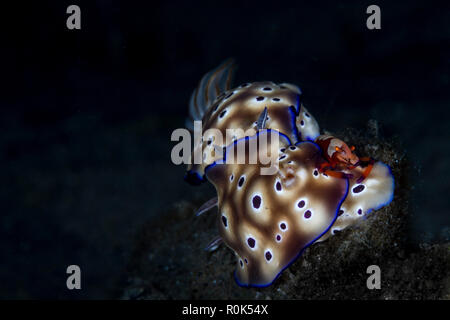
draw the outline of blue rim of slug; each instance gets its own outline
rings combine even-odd
[[[390,166],[380,161],[379,163],[387,168],[391,177],[392,177],[392,192],[389,199],[386,202],[379,205],[373,208],[368,209],[365,216],[366,217],[373,211],[375,211],[385,206],[389,205],[392,201],[394,197],[395,183],[395,179],[391,169]]]
[[[207,181],[204,174],[202,177],[198,172],[197,172],[193,170],[190,170],[186,172],[184,176],[184,180],[190,184],[196,186],[201,184]]]
[[[301,142],[301,134],[297,128],[296,119],[300,112],[301,107],[301,102],[300,97],[301,99],[301,93],[297,94],[295,107],[293,109],[293,106],[288,107],[290,113],[293,134],[296,140],[295,143]]]
[[[295,143],[297,143],[301,141],[301,135],[297,127],[296,123],[297,111],[291,106],[289,107],[289,111],[291,118],[291,120],[293,135],[294,136],[296,140]]]

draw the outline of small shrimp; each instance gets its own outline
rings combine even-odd
[[[356,150],[354,146],[349,147],[345,142],[335,137],[328,135],[322,135],[316,138],[315,142],[322,150],[322,154],[326,161],[321,164],[318,171],[330,176],[338,178],[353,178],[354,175],[342,172],[346,170],[352,170],[361,165],[362,162],[368,162],[367,166],[362,173],[362,175],[357,179],[357,183],[360,183],[365,180],[372,170],[375,160],[369,157],[363,157],[359,158],[353,151]]]

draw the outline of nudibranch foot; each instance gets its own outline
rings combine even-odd
[[[199,216],[217,206],[218,204],[218,198],[216,197],[214,197],[203,204],[197,211],[195,215],[195,216]]]

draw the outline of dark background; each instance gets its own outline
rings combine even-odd
[[[239,63],[234,84],[264,80],[295,83],[303,89],[305,105],[318,120],[322,129],[337,130],[347,127],[363,129],[370,118],[378,120],[386,138],[398,137],[412,164],[412,216],[411,235],[412,239],[440,241],[449,237],[449,147],[450,113],[449,109],[450,15],[449,5],[442,1],[299,1],[288,3],[273,1],[243,2],[233,1],[185,1],[145,2],[93,0],[21,3],[1,10],[1,57],[0,180],[0,298],[105,298],[121,296],[120,288],[127,280],[124,271],[134,234],[145,221],[156,219],[167,208],[192,199],[206,198],[214,192],[210,186],[191,187],[183,182],[184,168],[170,163],[171,131],[184,125],[189,97],[202,75],[231,56]],[[71,292],[66,289],[66,266],[78,264],[82,271],[82,291]],[[366,8],[371,4],[380,5],[383,29],[371,31],[366,28]],[[81,30],[68,30],[66,9],[71,3],[81,6]]]

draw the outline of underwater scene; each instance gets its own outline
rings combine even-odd
[[[446,300],[450,300],[450,137],[450,7],[445,1],[297,1],[293,2],[185,1],[134,2],[93,0],[68,2],[54,1],[12,6],[3,20],[0,155],[1,159],[0,272],[0,300]],[[194,315],[203,312],[190,306],[179,314]]]

